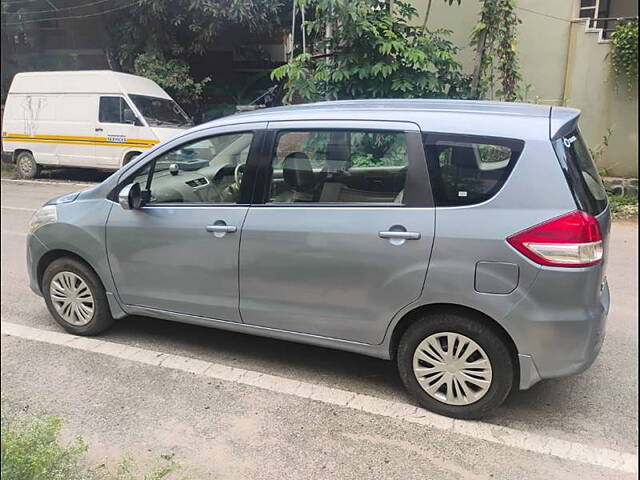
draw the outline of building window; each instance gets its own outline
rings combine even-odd
[[[637,0],[579,0],[578,17],[581,19],[589,19],[588,28],[597,28],[602,30],[602,38],[607,39],[615,29],[620,22],[631,21],[637,21],[638,11],[638,4]]]

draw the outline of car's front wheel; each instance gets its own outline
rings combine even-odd
[[[114,323],[102,283],[95,273],[84,263],[75,259],[66,257],[54,260],[45,270],[42,278],[43,292],[46,304],[53,318],[68,332],[78,335],[96,335],[107,329]]]
[[[424,408],[446,416],[465,419],[480,418],[502,404],[512,388],[514,375],[514,364],[509,350],[500,336],[483,322],[464,314],[445,312],[426,316],[410,325],[400,340],[397,357],[399,373],[406,388]]]

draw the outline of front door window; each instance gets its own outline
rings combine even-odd
[[[150,190],[150,199],[148,204],[153,205],[177,203],[194,203],[231,204],[239,202],[239,195],[248,155],[253,137],[253,133],[233,133],[201,139],[185,144],[158,157],[151,167],[143,168],[133,181],[140,183],[141,187]]]

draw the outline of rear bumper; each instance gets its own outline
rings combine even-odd
[[[610,305],[610,293],[606,280],[598,285],[597,302],[576,302],[581,298],[594,298],[594,296],[579,295],[586,292],[573,291],[559,288],[556,295],[567,295],[565,302],[575,304],[572,308],[557,304],[553,295],[547,298],[548,302],[535,300],[535,293],[519,306],[517,316],[508,318],[509,329],[518,348],[520,364],[520,389],[527,389],[542,379],[548,379],[572,375],[583,372],[591,366],[600,352],[605,337],[605,327]],[[546,285],[542,290],[546,290],[550,285]]]

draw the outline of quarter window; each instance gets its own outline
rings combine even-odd
[[[555,140],[554,145],[557,154],[560,160],[579,208],[595,216],[602,212],[608,204],[607,194],[597,169],[596,165],[580,132],[577,129],[567,136]]]
[[[494,196],[504,184],[513,168],[523,146],[523,142],[517,140],[489,139],[464,136],[426,134],[424,138],[424,146],[428,164],[435,206],[456,206],[476,204],[487,200]]]
[[[403,204],[405,181],[409,162],[407,150],[406,135],[402,132],[389,132],[354,130],[300,130],[280,132],[277,137],[276,146],[272,156],[272,172],[269,196],[269,203],[378,203]]]

